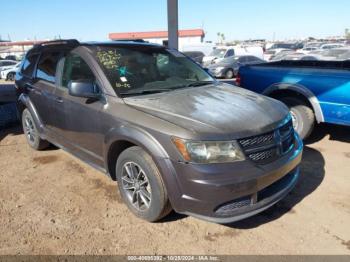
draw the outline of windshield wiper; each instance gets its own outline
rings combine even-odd
[[[148,94],[159,93],[164,92],[168,92],[173,90],[185,88],[190,87],[195,87],[202,86],[214,83],[216,81],[197,81],[195,82],[194,82],[187,84],[176,86],[169,88],[151,89],[140,90],[136,90],[132,92],[124,92],[120,93],[120,95],[125,96],[132,96]]]
[[[186,87],[193,87],[202,86],[214,83],[214,81],[195,81],[197,82],[193,82],[186,85]]]
[[[206,85],[215,83],[215,81],[198,81],[190,83],[177,86],[170,88],[174,90],[176,89],[180,89],[190,87],[197,87]]]
[[[171,89],[165,88],[161,89],[151,89],[141,90],[130,92],[124,92],[120,93],[120,95],[125,96],[131,96],[138,95],[149,94],[165,92],[171,91]]]

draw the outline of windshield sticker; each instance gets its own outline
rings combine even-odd
[[[126,77],[120,77],[120,80],[123,82],[127,82],[127,81]]]
[[[119,83],[117,82],[115,86],[117,87],[115,88],[131,88],[130,84],[125,82],[123,83]]]
[[[116,50],[110,50],[106,51],[98,51],[97,53],[97,57],[99,61],[105,68],[110,70],[117,69],[118,69],[120,62],[121,58],[121,54],[117,53]]]
[[[167,51],[176,57],[185,57],[183,54],[178,51],[174,49],[167,49]]]
[[[122,76],[131,75],[133,74],[128,71],[126,66],[124,66],[117,69],[119,71],[119,75]]]

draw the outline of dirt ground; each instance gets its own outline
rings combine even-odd
[[[12,81],[7,81],[3,79],[0,79],[0,84],[11,84],[15,82]]]
[[[293,192],[277,205],[257,216],[226,226],[211,223],[173,213],[161,222],[153,224],[141,221],[133,216],[122,202],[115,183],[102,174],[61,150],[54,148],[40,152],[32,151],[27,144],[20,128],[16,127],[0,131],[0,254],[193,254],[350,254],[350,128],[323,125],[318,128],[305,148],[302,166],[301,179]]]

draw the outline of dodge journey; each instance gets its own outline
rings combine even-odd
[[[75,40],[61,40],[42,43],[33,47],[26,55],[16,76],[17,106],[22,119],[23,129],[30,147],[43,151],[50,143],[67,151],[116,180],[122,198],[132,213],[147,221],[157,221],[166,216],[171,210],[217,223],[228,223],[249,217],[270,207],[287,195],[297,182],[303,146],[298,136],[294,131],[288,108],[278,101],[216,80],[192,60],[176,50],[153,44],[127,41],[81,43]]]

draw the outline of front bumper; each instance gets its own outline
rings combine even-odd
[[[298,135],[295,135],[294,149],[274,162],[264,165],[258,165],[249,160],[234,163],[205,165],[201,164],[188,164],[171,161],[177,182],[177,197],[172,197],[171,200],[173,207],[177,212],[189,215],[213,222],[220,223],[229,223],[243,219],[254,215],[268,208],[278,202],[292,190],[298,180],[299,174],[299,164],[301,160],[303,145]]]

